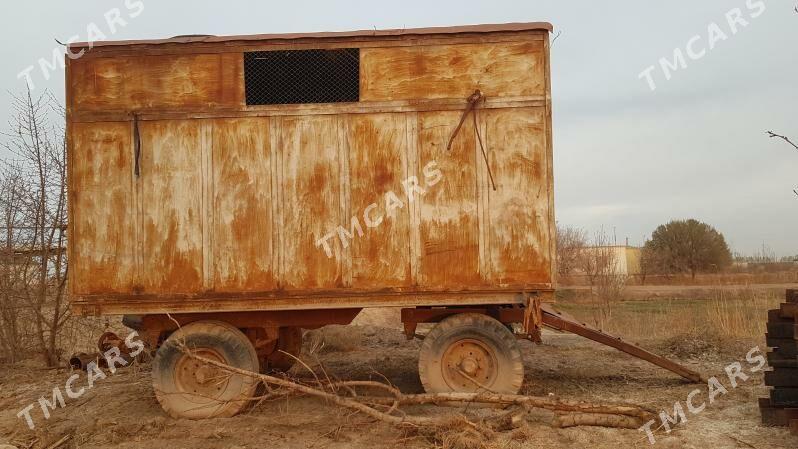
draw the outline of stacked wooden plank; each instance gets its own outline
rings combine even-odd
[[[769,397],[761,398],[759,402],[763,424],[775,426],[789,426],[794,434],[798,434],[798,290],[787,290],[786,302],[780,305],[779,309],[770,310],[768,316],[766,340],[771,350],[767,355],[768,363],[771,369],[765,372],[765,384],[771,388]]]

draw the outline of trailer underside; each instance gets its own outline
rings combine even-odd
[[[401,318],[407,338],[425,338],[415,332],[419,323],[439,323],[452,316],[469,314],[484,315],[506,325],[519,325],[517,336],[541,343],[541,327],[575,334],[649,362],[693,382],[702,382],[702,377],[699,373],[620,338],[596,329],[557,309],[543,300],[549,298],[551,292],[508,294],[495,298],[495,303],[486,301],[484,296],[467,297],[472,302],[451,298],[451,302],[431,301],[431,305],[412,304],[413,297],[405,299],[412,307],[402,307]],[[342,325],[350,324],[363,308],[374,307],[374,303],[370,302],[366,305],[343,308],[321,308],[298,310],[270,310],[225,312],[218,302],[211,311],[196,313],[181,313],[177,311],[141,314],[142,307],[137,307],[138,315],[126,315],[126,325],[141,332],[145,340],[154,348],[159,346],[169,335],[187,324],[214,320],[226,322],[245,332],[261,356],[265,358],[279,349],[278,340],[285,329],[313,329],[333,324]]]

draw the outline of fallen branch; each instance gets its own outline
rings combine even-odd
[[[313,387],[270,375],[256,373],[234,367],[196,355],[184,347],[183,351],[190,357],[228,372],[257,379],[267,384],[282,387],[293,392],[321,398],[342,407],[348,408],[384,422],[401,427],[437,427],[451,425],[456,422],[474,424],[462,417],[440,416],[435,417],[425,416],[394,415],[400,405],[440,404],[447,403],[511,405],[548,410],[558,414],[553,423],[554,427],[593,426],[628,428],[637,428],[654,417],[653,413],[640,407],[632,405],[612,405],[560,400],[555,398],[489,393],[444,393],[405,395],[394,387],[373,381],[355,381],[331,383],[327,386],[332,392],[338,387],[342,387],[353,395],[348,397],[324,390],[324,386]],[[357,396],[353,393],[353,387],[366,387],[382,389],[394,397],[379,397]],[[518,419],[504,415],[493,418],[502,421]],[[381,405],[391,407],[386,411],[378,410],[372,405]]]
[[[506,405],[519,405],[559,412],[565,412],[620,415],[641,419],[650,419],[656,415],[638,406],[621,404],[617,405],[595,404],[585,402],[561,400],[555,398],[487,393],[437,393],[433,394],[425,394],[403,395],[399,398],[400,405],[412,405],[454,403],[476,403]],[[363,398],[363,400],[374,403],[386,404],[394,400],[389,398]]]
[[[641,423],[637,418],[629,416],[623,416],[607,414],[591,413],[572,413],[566,415],[558,416],[553,423],[553,427],[565,428],[581,426],[592,426],[631,429],[640,429]]]

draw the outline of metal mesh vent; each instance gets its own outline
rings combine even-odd
[[[359,69],[360,51],[356,49],[317,50],[298,50],[250,52],[244,54],[245,79],[247,105],[254,105],[355,102],[359,101],[359,88],[360,82]]]

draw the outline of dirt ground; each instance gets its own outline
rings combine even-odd
[[[4,443],[19,447],[45,448],[70,435],[63,448],[192,449],[229,448],[333,448],[454,447],[452,441],[405,431],[308,397],[273,400],[259,405],[243,416],[194,422],[165,417],[152,393],[147,365],[126,368],[99,381],[78,400],[66,399],[66,408],[57,410],[50,419],[45,421],[37,404],[32,414],[36,427],[32,432],[16,413],[42,396],[49,396],[54,386],[64,386],[70,372],[11,366],[0,368],[0,449]],[[541,347],[526,341],[520,343],[525,356],[526,378],[523,393],[597,402],[629,402],[672,413],[674,401],[684,401],[694,387],[671,373],[573,335],[546,333]],[[316,370],[320,362],[330,376],[353,380],[386,378],[406,393],[422,392],[416,367],[419,341],[406,341],[398,328],[388,326],[396,312],[368,311],[352,326],[308,335],[306,340],[317,347],[317,354],[303,356]],[[698,415],[691,415],[670,434],[658,433],[656,448],[798,448],[798,439],[782,429],[761,426],[756,398],[766,394],[761,372],[719,398]],[[546,419],[531,417],[523,428],[499,434],[486,444],[493,448],[604,448],[651,447],[642,431],[584,427],[567,429],[550,428]],[[708,375],[716,375],[729,387],[722,369],[731,362],[742,361],[744,367],[748,342],[740,342],[731,349],[704,353],[691,342],[653,342],[654,349],[674,354],[686,364]],[[423,406],[407,410],[418,414],[463,413],[463,409]],[[86,383],[85,377],[75,382],[75,390]],[[308,375],[295,368],[295,376]],[[318,350],[320,340],[326,343]]]

